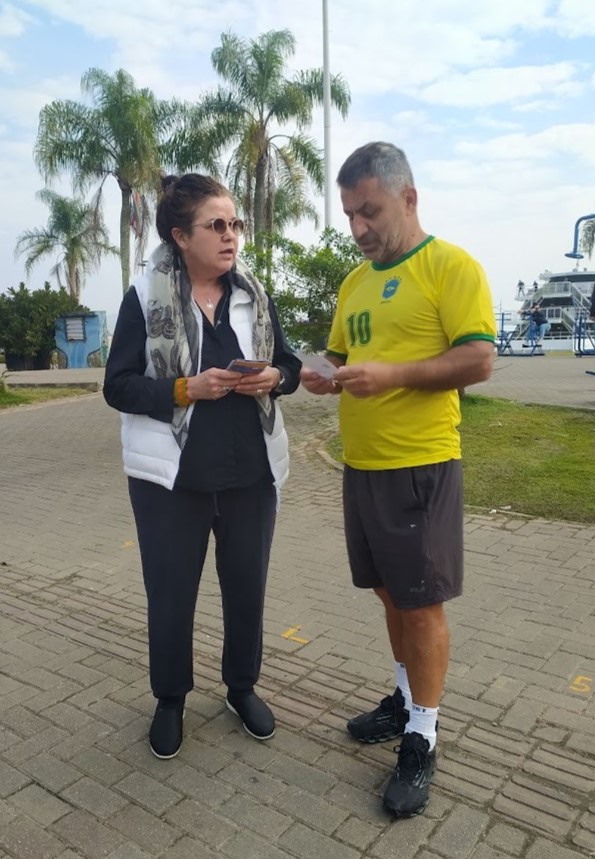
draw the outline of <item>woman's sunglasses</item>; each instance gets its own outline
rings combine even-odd
[[[245,225],[243,220],[239,218],[234,218],[228,221],[220,217],[219,218],[215,218],[205,223],[195,223],[191,226],[200,226],[207,229],[212,229],[217,235],[224,235],[229,227],[235,235],[240,235],[243,233]]]

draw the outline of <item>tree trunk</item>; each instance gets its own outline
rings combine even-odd
[[[122,197],[120,220],[120,250],[122,281],[122,287],[124,295],[127,291],[130,284],[130,227],[131,205],[131,189],[126,183],[118,179]]]
[[[80,283],[79,274],[76,265],[72,265],[67,270],[67,276],[66,274],[68,290],[71,296],[80,304]]]
[[[265,258],[265,289],[269,295],[273,295],[273,241],[274,219],[274,207],[275,197],[274,190],[269,189],[267,196],[265,208],[266,215]]]
[[[260,155],[256,166],[255,177],[254,204],[254,238],[256,247],[258,251],[262,251],[263,247],[263,235],[265,228],[265,205],[266,183],[268,154],[265,152]]]

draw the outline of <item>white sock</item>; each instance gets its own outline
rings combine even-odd
[[[412,702],[409,720],[405,727],[405,733],[417,732],[427,739],[430,745],[430,751],[435,747],[437,735],[436,730],[436,723],[438,715],[438,708],[433,708],[421,707]]]
[[[403,695],[405,701],[404,708],[409,711],[411,710],[412,700],[411,692],[405,664],[395,661],[395,673],[396,685]]]

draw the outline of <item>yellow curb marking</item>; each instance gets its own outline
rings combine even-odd
[[[299,625],[294,627],[289,628],[286,632],[282,633],[282,637],[289,640],[294,641],[298,643],[305,644],[309,643],[309,641],[305,639],[297,637],[295,634],[302,628]]]
[[[577,675],[569,686],[570,691],[585,694],[589,694],[592,690],[593,679],[594,678],[582,675]]]
[[[130,540],[125,542],[124,542],[121,547],[122,548],[129,548],[134,546],[135,545],[135,541]]]

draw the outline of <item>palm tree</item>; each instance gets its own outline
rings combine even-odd
[[[121,192],[120,233],[120,251],[123,292],[128,289],[130,277],[130,241],[132,198],[135,191],[141,199],[156,192],[160,177],[160,144],[162,134],[170,127],[175,110],[172,106],[158,101],[149,89],[138,89],[131,75],[121,69],[111,74],[92,67],[81,78],[81,91],[91,99],[91,106],[73,101],[55,101],[42,108],[34,154],[35,162],[47,182],[65,171],[71,172],[75,189],[84,192],[91,184],[99,183],[95,201],[99,209],[104,182],[112,175],[116,180]]]
[[[595,218],[585,222],[582,228],[581,237],[581,248],[590,259],[595,248]]]
[[[255,240],[258,248],[263,249],[264,233],[272,233],[277,225],[275,215],[277,193],[289,185],[294,185],[296,199],[305,199],[309,180],[320,191],[323,186],[323,159],[319,148],[303,132],[312,123],[313,109],[323,101],[323,70],[302,71],[289,80],[284,75],[286,61],[295,53],[295,38],[288,30],[266,32],[254,40],[247,41],[230,32],[221,36],[221,44],[211,55],[213,67],[229,87],[206,95],[196,109],[195,115],[198,126],[203,128],[210,123],[212,141],[219,146],[226,144],[234,147],[226,172],[226,178],[241,204],[248,228],[247,237]],[[340,76],[331,76],[331,100],[342,116],[346,116],[350,102],[349,88]],[[278,130],[288,123],[293,123],[299,130],[289,135]],[[193,164],[184,162],[181,167],[188,170]],[[304,215],[311,211],[305,206]]]
[[[50,208],[50,214],[47,226],[25,231],[18,237],[14,256],[26,255],[25,270],[28,275],[40,258],[50,255],[58,258],[50,274],[56,277],[60,287],[65,286],[72,297],[79,302],[86,275],[98,267],[103,254],[118,254],[118,250],[109,243],[108,231],[97,208],[80,200],[63,197],[45,188],[36,195]]]

